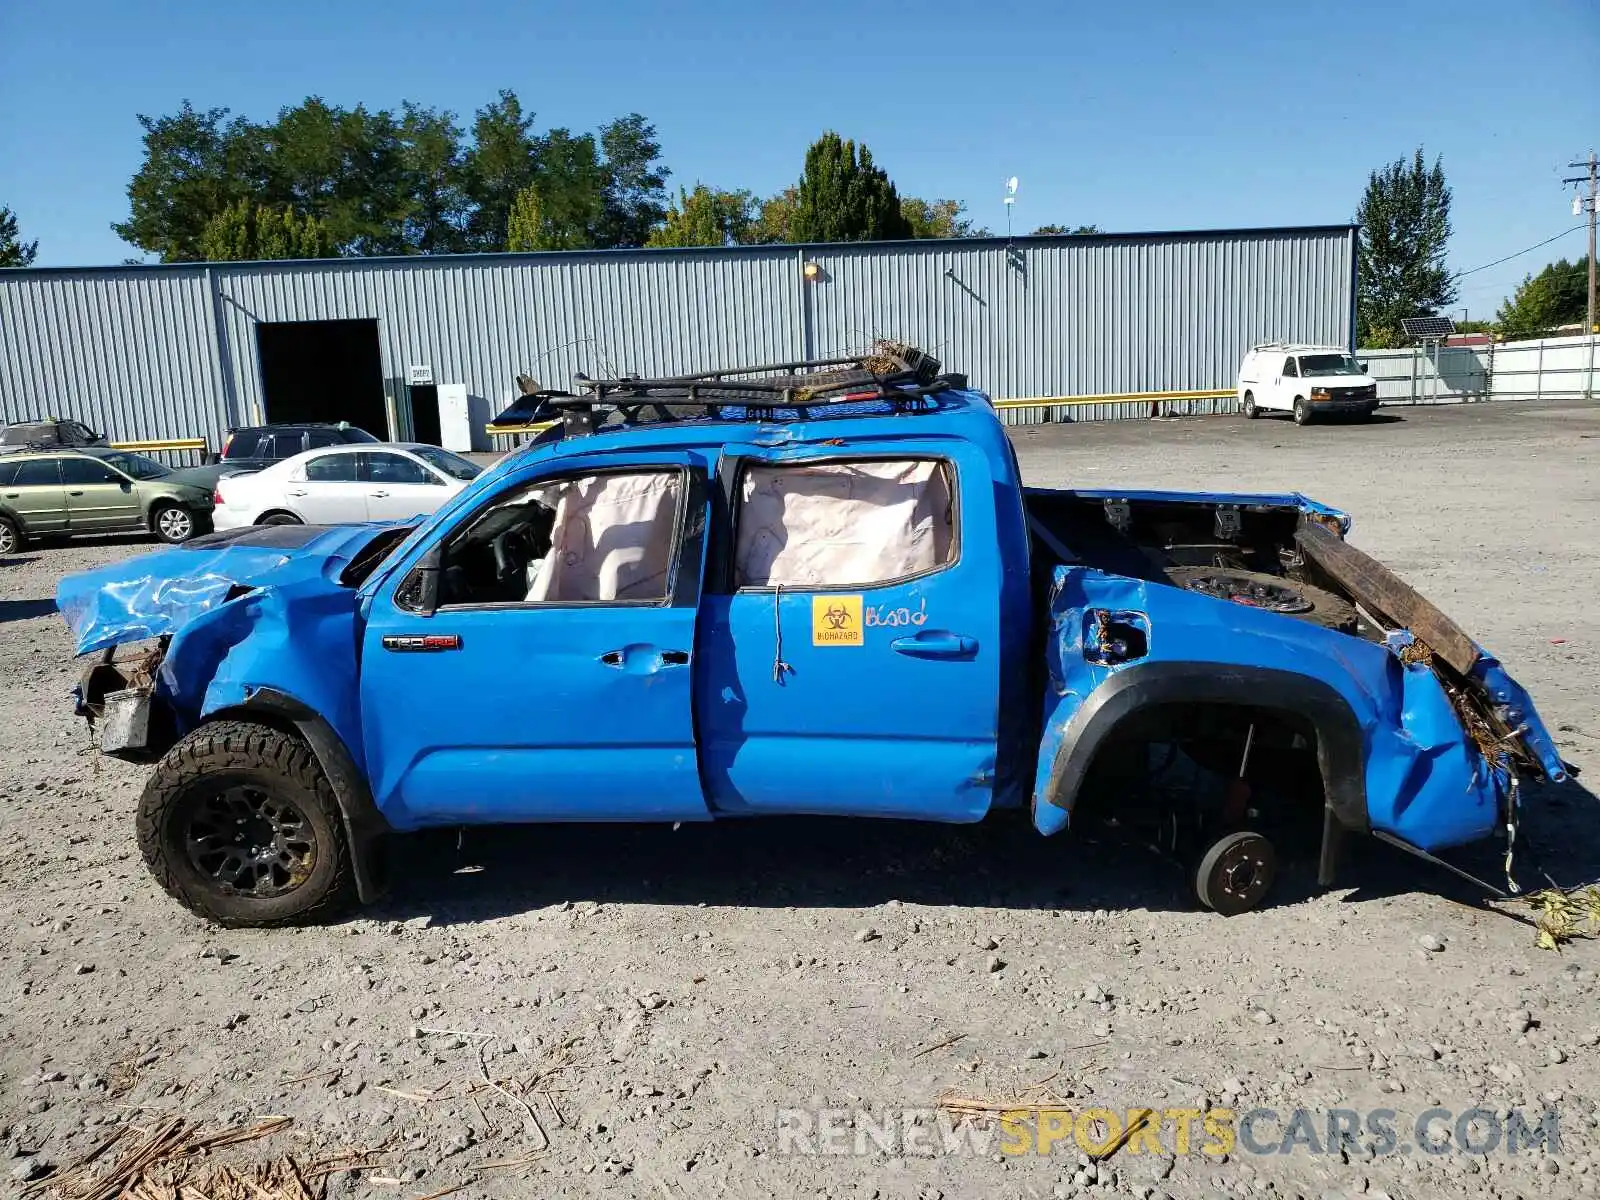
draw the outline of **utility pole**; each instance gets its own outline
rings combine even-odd
[[[1587,166],[1587,175],[1565,178],[1562,183],[1588,184],[1588,197],[1585,205],[1588,217],[1588,277],[1585,336],[1589,344],[1589,361],[1585,394],[1589,397],[1593,397],[1594,353],[1597,292],[1596,287],[1596,233],[1597,209],[1600,205],[1600,173],[1595,152],[1591,150],[1586,163],[1579,161],[1568,163],[1569,167],[1579,168]]]

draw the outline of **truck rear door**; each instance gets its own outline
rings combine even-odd
[[[869,453],[841,448],[729,446],[719,466],[718,485],[725,507],[712,592],[703,601],[696,689],[702,772],[712,809],[725,812],[832,813],[972,822],[988,812],[994,784],[999,693],[1001,560],[994,544],[996,516],[992,471],[974,446],[953,441],[897,439],[892,451]]]

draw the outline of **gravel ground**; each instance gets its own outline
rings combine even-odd
[[[332,928],[217,932],[161,896],[136,857],[132,814],[145,771],[91,755],[66,697],[76,672],[50,598],[61,573],[139,552],[143,544],[120,540],[31,549],[0,567],[0,929],[0,1190],[77,1159],[120,1121],[144,1130],[169,1113],[218,1127],[286,1113],[290,1128],[229,1152],[239,1159],[375,1148],[382,1167],[329,1180],[330,1195],[506,1197],[556,1196],[1323,1196],[1594,1195],[1600,1185],[1596,1106],[1600,1096],[1600,942],[1578,940],[1560,955],[1537,950],[1522,907],[1478,905],[1469,884],[1371,843],[1357,844],[1340,887],[1318,895],[1309,864],[1288,871],[1270,908],[1227,920],[1191,910],[1176,875],[1139,851],[1038,839],[1019,819],[965,829],[819,820],[692,828],[527,828],[432,835],[406,843],[394,896]],[[1600,774],[1599,414],[1570,405],[1403,410],[1374,425],[1319,428],[1233,418],[1022,429],[1016,440],[1028,480],[1053,485],[1299,489],[1354,513],[1354,541],[1391,564],[1496,651],[1532,692],[1571,760]],[[1175,1157],[1135,1143],[1094,1169],[1069,1135],[1048,1154],[999,1154],[1000,1141],[943,1154],[933,1105],[942,1096],[1061,1101],[1068,1107],[1275,1110],[1252,1127],[1253,1141],[1293,1153],[1203,1155],[1201,1135]],[[1559,1113],[1559,1148],[1427,1155],[1410,1146],[1418,1113],[1475,1108]],[[1577,785],[1532,796],[1531,833],[1550,872],[1567,881],[1600,874],[1600,807]],[[1330,1109],[1392,1109],[1403,1153],[1320,1153]],[[1312,1112],[1295,1138],[1294,1108]]]

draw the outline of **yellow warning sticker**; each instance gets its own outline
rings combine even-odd
[[[812,597],[812,641],[814,646],[860,646],[864,644],[863,627],[863,596],[858,596],[825,595]]]

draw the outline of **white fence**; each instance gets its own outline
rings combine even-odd
[[[1390,350],[1364,349],[1357,354],[1378,381],[1380,401],[1398,404],[1457,403],[1493,399],[1581,398],[1594,394],[1599,365],[1595,338],[1563,337],[1476,347],[1442,347],[1432,351],[1419,347]]]

